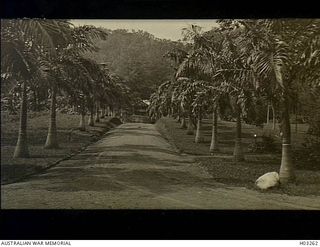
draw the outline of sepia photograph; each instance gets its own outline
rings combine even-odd
[[[48,19],[23,18],[1,20],[1,209],[198,209],[229,210],[320,210],[320,19],[162,19],[154,20],[68,19]]]

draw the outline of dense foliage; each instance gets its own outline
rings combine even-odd
[[[171,79],[174,72],[174,64],[164,56],[173,49],[184,48],[181,42],[175,42],[168,40],[159,39],[146,32],[140,31],[116,30],[105,30],[108,34],[107,40],[98,40],[95,45],[99,48],[99,52],[85,54],[99,63],[106,63],[112,73],[115,73],[126,80],[128,85],[136,95],[143,99],[148,99],[150,95],[163,81]]]
[[[86,26],[74,27],[68,20],[19,19],[13,20],[1,20],[1,82],[3,110],[7,110],[11,113],[16,113],[20,107],[20,125],[19,136],[14,157],[28,157],[27,120],[28,110],[40,111],[46,109],[50,109],[50,124],[48,128],[48,135],[45,148],[58,148],[56,118],[56,108],[64,110],[72,108],[74,112],[81,115],[79,129],[85,130],[84,118],[87,112],[90,112],[89,125],[94,125],[93,115],[96,114],[96,122],[107,114],[113,115],[117,114],[122,115],[123,110],[130,109],[131,105],[135,100],[123,78],[109,71],[107,67],[85,56],[84,53],[95,52],[99,48],[94,44],[98,40],[105,40],[109,34],[103,30],[92,26]]]
[[[210,152],[218,152],[218,116],[222,119],[236,121],[234,156],[237,162],[244,160],[241,142],[241,126],[242,122],[260,125],[272,117],[273,129],[278,121],[283,149],[280,176],[283,183],[295,178],[291,155],[291,124],[294,120],[309,124],[309,133],[316,136],[320,135],[320,69],[320,23],[319,19],[243,20],[218,20],[218,26],[204,33],[200,26],[193,25],[183,30],[184,38],[183,42],[176,42],[158,39],[146,32],[140,31],[117,30],[113,31],[92,26],[75,27],[67,20],[18,19],[1,21],[1,69],[2,109],[14,113],[20,112],[20,130],[14,157],[28,157],[27,121],[28,111],[50,110],[50,122],[45,148],[57,148],[56,110],[71,111],[80,115],[80,129],[85,130],[84,118],[89,112],[89,125],[94,125],[94,115],[96,123],[105,115],[122,116],[126,112],[133,112],[135,107],[142,105],[144,100],[150,97],[149,114],[151,118],[158,119],[165,115],[177,117],[181,124],[181,128],[187,128],[187,134],[192,135],[196,127],[195,143],[202,142],[201,121],[205,116],[212,116],[212,137]],[[318,140],[310,140],[305,144],[312,152],[312,157],[318,157]],[[272,140],[266,139],[265,146],[272,146]]]
[[[179,62],[179,66],[175,72],[175,78],[168,82],[163,83],[151,97],[151,104],[149,108],[150,117],[157,118],[169,114],[177,115],[181,118],[189,117],[190,123],[194,117],[198,121],[195,142],[198,142],[201,134],[201,119],[204,113],[212,112],[213,120],[212,142],[211,146],[217,149],[217,110],[219,110],[221,118],[233,119],[237,121],[234,155],[236,160],[240,162],[244,159],[241,146],[241,122],[254,123],[259,125],[263,122],[263,114],[267,113],[269,123],[269,113],[272,108],[273,124],[278,120],[283,144],[283,151],[280,177],[283,183],[294,179],[294,175],[291,156],[291,125],[292,115],[303,115],[305,120],[310,126],[310,133],[319,133],[319,120],[318,107],[314,102],[319,102],[320,74],[320,21],[316,19],[284,20],[218,20],[218,27],[204,33],[199,26],[192,25],[184,30],[185,41],[192,46]]]

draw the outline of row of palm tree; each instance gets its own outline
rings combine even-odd
[[[291,150],[290,107],[299,88],[308,86],[311,90],[320,86],[319,79],[320,21],[316,19],[283,20],[218,20],[218,27],[204,33],[199,26],[192,25],[188,28],[184,29],[185,39],[192,47],[186,52],[176,52],[174,57],[171,52],[169,56],[177,61],[177,69],[173,80],[162,84],[152,96],[149,111],[150,116],[157,119],[166,115],[176,115],[181,122],[181,127],[186,128],[185,120],[187,116],[189,121],[187,134],[193,134],[191,129],[196,123],[196,130],[195,142],[201,142],[201,121],[205,113],[211,111],[213,120],[212,137],[210,152],[218,151],[218,135],[217,118],[218,112],[222,113],[228,105],[236,119],[236,131],[234,153],[235,161],[243,161],[244,157],[241,143],[241,123],[248,112],[255,104],[259,100],[271,105],[274,110],[280,117],[280,122],[282,138],[282,159],[280,169],[280,179],[282,183],[293,181],[295,177]]]
[[[56,120],[57,95],[61,95],[69,101],[70,106],[74,106],[80,114],[79,130],[85,130],[85,119],[86,111],[90,112],[88,125],[93,126],[94,122],[99,122],[102,116],[115,114],[113,108],[130,104],[129,90],[120,78],[113,74],[104,66],[86,57],[84,53],[96,51],[95,40],[100,39],[106,39],[108,34],[103,30],[92,26],[85,26],[75,27],[67,20],[22,19],[10,20],[1,20],[1,78],[6,87],[13,89],[21,87],[21,103],[19,135],[14,154],[14,158],[29,157],[27,133],[28,91],[33,90],[43,90],[49,92],[50,98],[50,120],[47,137],[44,148],[59,148]],[[105,110],[108,106],[110,110],[107,114]]]

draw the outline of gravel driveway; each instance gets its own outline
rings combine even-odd
[[[215,181],[204,168],[194,163],[192,157],[179,155],[174,149],[159,133],[152,124],[138,123],[127,123],[119,126],[108,133],[98,142],[90,146],[83,152],[63,162],[41,174],[32,177],[22,182],[2,186],[1,191],[2,195],[1,208],[28,209],[320,209],[320,197],[301,197],[259,192],[240,187],[231,187]]]

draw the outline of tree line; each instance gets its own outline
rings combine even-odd
[[[16,104],[20,104],[20,123],[18,139],[14,153],[14,158],[29,157],[27,133],[27,118],[30,105],[36,110],[40,110],[40,102],[50,103],[50,120],[47,137],[44,147],[49,149],[58,147],[56,117],[57,99],[74,108],[80,117],[79,130],[86,130],[85,116],[89,112],[88,125],[92,126],[106,115],[113,115],[129,107],[135,101],[125,80],[118,75],[111,72],[106,64],[98,63],[84,54],[99,50],[96,44],[97,40],[105,40],[109,34],[105,30],[87,25],[75,27],[67,20],[23,19],[7,20],[1,20],[1,83],[2,95],[7,96],[9,103],[9,110],[13,111]]]
[[[126,30],[122,29],[114,30],[103,29],[110,35],[104,40],[96,40],[96,46],[99,47],[99,51],[86,54],[86,55],[99,63],[104,61],[108,66],[110,71],[117,74],[126,80],[132,91],[137,97],[144,99],[148,99],[153,91],[165,80],[169,80],[173,78],[174,70],[174,63],[163,56],[169,51],[176,48],[185,48],[182,42],[160,39],[155,37],[147,32],[139,30]]]
[[[219,149],[218,140],[219,135],[218,126],[218,114],[222,118],[232,118],[236,121],[234,155],[235,161],[244,161],[244,156],[241,141],[241,127],[243,121],[257,120],[260,109],[268,107],[268,122],[269,120],[269,109],[272,109],[273,123],[279,122],[282,140],[282,157],[280,169],[280,179],[283,184],[294,180],[295,176],[292,158],[290,113],[296,110],[297,103],[303,104],[303,100],[319,102],[320,88],[319,52],[320,48],[320,21],[316,19],[282,19],[278,20],[218,20],[219,26],[207,32],[203,32],[200,26],[193,25],[183,30],[185,40],[188,44],[188,49],[174,49],[167,53],[167,57],[176,63],[175,78],[162,83],[150,98],[151,103],[148,109],[150,117],[158,119],[165,115],[178,117],[182,128],[187,128],[187,134],[192,134],[196,128],[195,143],[202,142],[201,126],[203,117],[208,113],[212,113],[212,136],[210,148],[210,152],[214,153]],[[320,128],[320,122],[318,117],[315,121],[308,122],[315,125],[316,133]],[[312,108],[310,115],[315,115],[316,109]]]

